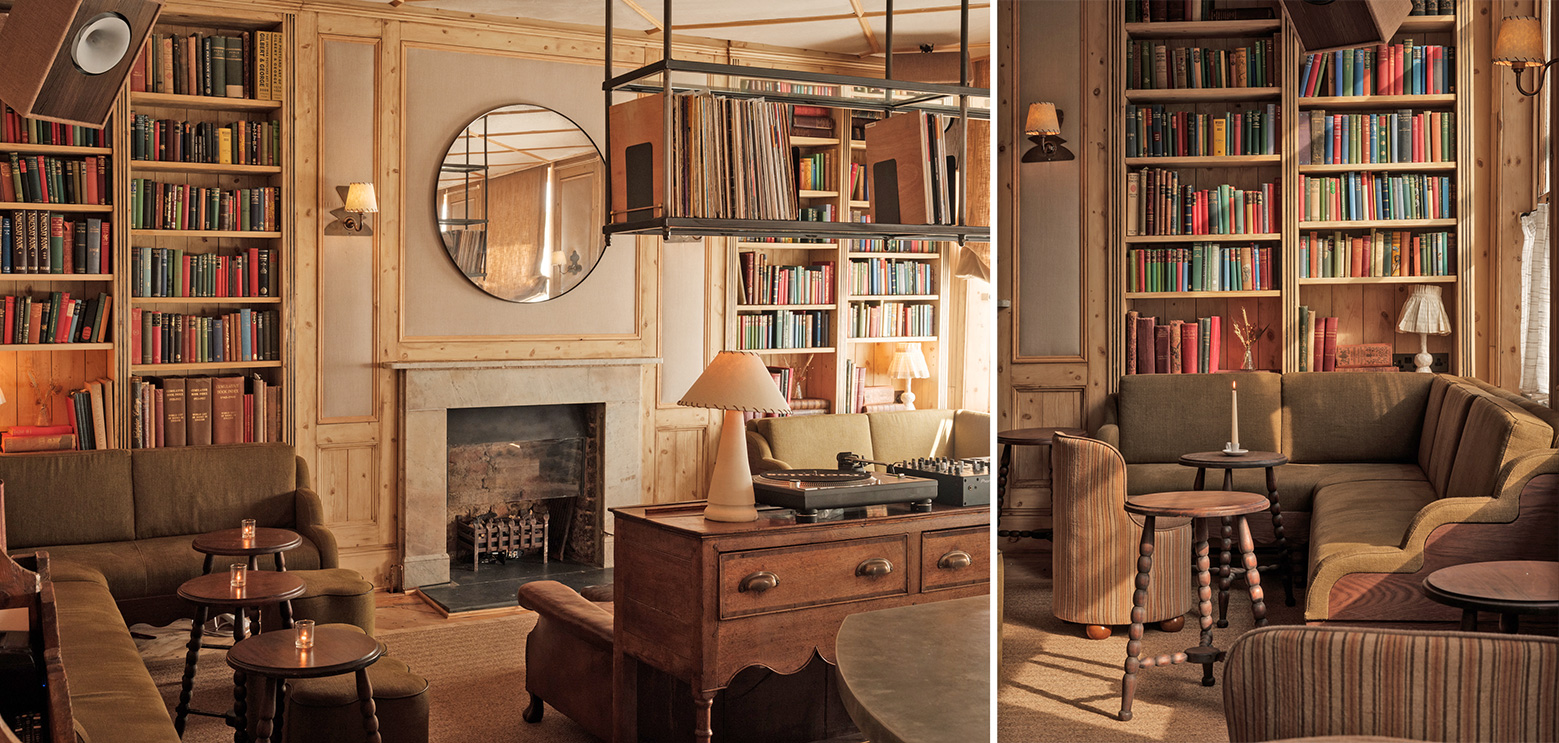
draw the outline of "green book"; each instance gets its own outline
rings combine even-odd
[[[210,36],[211,53],[207,62],[211,77],[211,87],[207,94],[213,96],[222,97],[226,95],[227,80],[226,75],[228,67],[226,62],[227,56],[227,38],[220,36]]]

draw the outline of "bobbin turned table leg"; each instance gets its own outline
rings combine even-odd
[[[186,724],[191,702],[193,684],[203,637],[203,628],[208,612],[208,607],[203,604],[196,604],[191,633],[187,646],[187,651],[179,698],[175,711],[175,728],[178,735],[182,737]]]
[[[1197,580],[1198,612],[1200,632],[1199,643],[1200,648],[1211,648],[1213,643],[1212,632],[1213,623],[1210,566],[1210,549],[1207,531],[1207,520],[1193,519],[1194,548],[1193,559]],[[1203,686],[1213,686],[1215,682],[1213,671],[1214,660],[1208,660],[1202,663],[1204,674],[1202,681]]]
[[[376,706],[373,698],[371,685],[365,667],[356,671],[356,687],[360,701],[367,743],[381,743],[382,739],[376,714]]]
[[[1155,516],[1145,515],[1143,519],[1143,529],[1140,543],[1131,619],[1122,686],[1122,705],[1118,717],[1122,722],[1132,720],[1131,710],[1137,683],[1136,674],[1140,667],[1141,648],[1146,614],[1147,590],[1149,586],[1155,533]]]
[[[1267,491],[1274,533],[1280,552],[1279,568],[1282,574],[1285,593],[1285,606],[1296,606],[1292,559],[1285,533],[1282,511],[1279,501],[1274,467],[1265,467]]]
[[[1223,628],[1228,627],[1227,610],[1229,599],[1229,591],[1232,584],[1231,553],[1233,542],[1233,534],[1232,521],[1230,517],[1221,517],[1221,545],[1219,571],[1218,618],[1216,627]]]
[[[1237,521],[1241,553],[1246,572],[1245,576],[1251,601],[1255,627],[1259,628],[1267,625],[1266,610],[1258,563],[1254,550],[1254,542],[1249,529],[1247,520],[1244,514],[1234,517]]]

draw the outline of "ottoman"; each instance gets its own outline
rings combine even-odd
[[[318,624],[351,624],[371,635],[375,630],[373,585],[354,570],[343,568],[300,570],[288,571],[304,580],[305,588],[302,596],[292,601],[293,616],[298,619],[312,619]]]
[[[294,680],[287,683],[287,703],[283,718],[284,734],[278,739],[319,743],[360,743],[363,739],[363,714],[352,673],[324,678]],[[385,655],[367,669],[383,743],[429,743],[428,682],[398,659]]]

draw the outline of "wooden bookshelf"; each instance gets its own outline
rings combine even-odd
[[[40,144],[0,142],[0,152],[31,155],[70,156],[102,156],[114,154],[114,149],[107,147],[94,147]]]
[[[282,166],[175,162],[144,160],[132,160],[132,167],[141,172],[196,173],[237,175],[278,175],[282,173]]]
[[[1111,156],[1115,159],[1114,213],[1122,215],[1113,230],[1109,307],[1120,322],[1111,322],[1110,359],[1115,380],[1126,371],[1125,316],[1128,309],[1169,322],[1218,315],[1223,318],[1222,369],[1238,369],[1243,353],[1229,326],[1245,312],[1255,324],[1271,326],[1253,353],[1258,370],[1300,371],[1300,346],[1307,344],[1300,327],[1300,308],[1339,319],[1339,344],[1391,343],[1396,354],[1416,353],[1419,339],[1394,332],[1401,306],[1414,284],[1439,285],[1454,327],[1452,336],[1430,338],[1430,352],[1449,356],[1452,373],[1474,374],[1471,282],[1462,280],[1475,232],[1472,201],[1476,188],[1471,151],[1473,70],[1470,15],[1479,11],[1464,2],[1457,16],[1414,16],[1405,21],[1391,41],[1457,47],[1449,78],[1457,92],[1427,95],[1300,96],[1306,55],[1290,25],[1280,20],[1125,23],[1125,3],[1115,2],[1115,32],[1127,43],[1143,39],[1171,40],[1169,46],[1237,46],[1258,38],[1272,38],[1278,51],[1278,80],[1269,88],[1126,90],[1126,74],[1114,74],[1111,120],[1117,127]],[[1270,233],[1235,235],[1125,235],[1126,173],[1145,167],[1173,169],[1198,189],[1224,183],[1245,189],[1262,180],[1278,182],[1281,201],[1279,230]],[[1455,155],[1440,162],[1334,164],[1310,163],[1304,120],[1313,111],[1353,114],[1392,113],[1405,109],[1449,113],[1455,123]],[[1238,158],[1126,157],[1124,119],[1128,104],[1162,104],[1168,110],[1212,114],[1257,110],[1276,102],[1283,124],[1277,135],[1279,154]],[[1452,218],[1434,219],[1301,221],[1300,176],[1336,175],[1345,173],[1434,174],[1453,178]],[[1127,249],[1142,247],[1182,247],[1194,243],[1253,243],[1277,248],[1274,289],[1228,292],[1127,292]],[[1355,238],[1399,230],[1418,235],[1448,231],[1456,239],[1447,276],[1301,277],[1300,239],[1307,236]]]
[[[0,202],[0,210],[28,210],[67,213],[93,213],[106,214],[114,211],[114,206],[109,205],[54,203],[5,202]]]
[[[204,96],[141,92],[131,92],[130,97],[131,106],[137,108],[149,108],[153,107],[171,109],[228,112],[280,112],[284,107],[284,101],[262,100],[213,96]],[[209,32],[216,29],[200,29]]]

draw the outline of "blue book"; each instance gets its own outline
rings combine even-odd
[[[239,323],[241,340],[240,345],[241,360],[254,360],[252,341],[252,309],[245,308],[240,310],[240,319]]]
[[[13,273],[12,259],[13,243],[13,235],[12,218],[8,216],[0,216],[0,273]]]
[[[1352,128],[1347,118],[1343,118],[1339,123],[1341,136],[1341,141],[1340,150],[1337,158],[1337,162],[1351,162],[1352,144]]]
[[[1324,164],[1331,164],[1336,162],[1335,154],[1332,145],[1334,134],[1335,121],[1336,117],[1332,115],[1326,115],[1324,118],[1324,138],[1323,142]]]
[[[1367,94],[1364,79],[1364,72],[1366,56],[1365,50],[1361,48],[1353,50],[1354,61],[1353,62],[1353,94],[1357,96],[1362,96]]]

